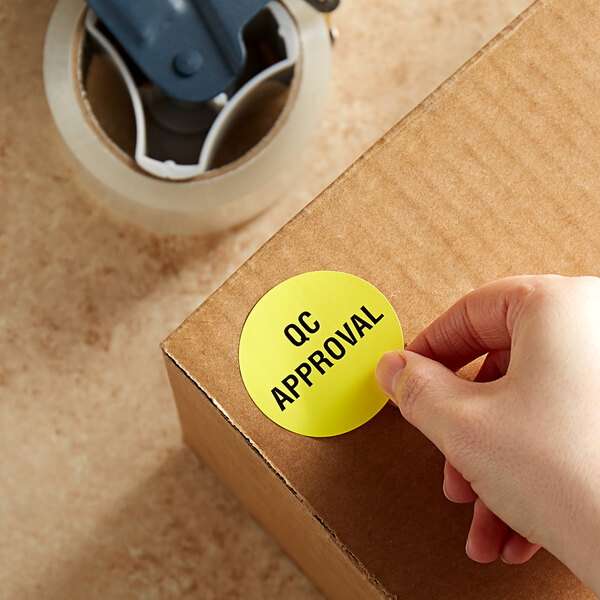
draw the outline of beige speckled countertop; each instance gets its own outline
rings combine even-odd
[[[317,599],[321,596],[215,478],[182,443],[158,343],[272,234],[383,133],[526,6],[529,0],[343,0],[334,20],[342,35],[335,47],[329,101],[319,130],[304,155],[304,176],[280,203],[251,223],[228,233],[205,238],[157,237],[115,219],[93,203],[71,167],[54,151],[61,143],[46,105],[42,80],[42,44],[54,0],[8,0],[0,6],[0,462],[0,598],[80,598]]]

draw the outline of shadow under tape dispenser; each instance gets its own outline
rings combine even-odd
[[[59,0],[49,22],[44,49],[44,81],[50,109],[63,139],[78,162],[77,171],[98,200],[120,216],[156,233],[197,234],[219,231],[250,219],[273,203],[293,179],[297,155],[309,139],[325,104],[330,72],[331,45],[335,32],[329,28],[328,13],[337,7],[339,0],[86,0]]]

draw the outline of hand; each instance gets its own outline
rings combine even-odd
[[[377,366],[376,376],[383,390],[399,407],[404,417],[419,429],[445,454],[444,493],[454,502],[474,502],[474,514],[467,542],[467,554],[478,562],[491,562],[500,556],[508,563],[526,562],[541,545],[554,554],[598,594],[600,587],[600,279],[590,277],[570,278],[549,275],[514,277],[492,282],[466,295],[409,344],[407,351],[387,352]],[[487,354],[474,383],[455,376],[456,371],[483,354]]]

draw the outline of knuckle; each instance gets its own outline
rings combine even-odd
[[[555,313],[561,302],[556,301],[560,298],[561,292],[567,279],[554,275],[539,275],[525,280],[512,289],[507,299],[508,303],[506,318],[508,331],[513,334],[517,321],[521,315],[529,317],[536,314]]]
[[[521,308],[526,308],[533,313],[549,315],[556,317],[568,315],[572,311],[585,306],[587,301],[592,300],[596,305],[600,294],[600,279],[593,277],[566,277],[555,275],[544,275],[536,278],[531,285],[530,292],[522,297]]]
[[[532,300],[546,293],[544,284],[540,278],[536,278],[532,281],[524,281],[511,290],[507,299],[507,303],[506,322],[508,331],[512,334],[514,330],[516,322],[519,317],[530,304]]]
[[[420,398],[431,383],[431,380],[423,370],[419,369],[412,369],[405,377],[399,397],[399,404],[400,410],[404,417],[411,423],[414,419],[415,411]]]

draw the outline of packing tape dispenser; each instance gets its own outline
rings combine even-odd
[[[44,49],[44,82],[51,112],[65,143],[78,162],[77,171],[98,200],[120,216],[154,232],[178,234],[200,234],[221,230],[250,219],[273,203],[294,177],[295,158],[309,139],[324,106],[329,82],[331,45],[335,32],[329,28],[328,14],[340,0],[86,0],[59,0],[49,22]]]

